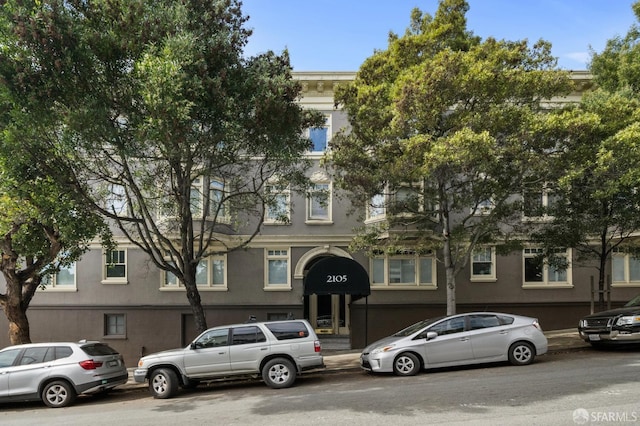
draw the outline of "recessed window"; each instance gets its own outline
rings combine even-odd
[[[76,280],[76,264],[75,262],[69,265],[61,266],[55,274],[44,276],[41,283],[45,286],[45,291],[77,291]]]
[[[107,337],[126,337],[126,318],[124,314],[105,314],[104,319],[104,335]]]
[[[271,184],[266,186],[266,190],[273,202],[266,207],[265,218],[265,223],[270,224],[287,224],[290,220],[290,193],[289,188],[276,184]]]
[[[310,223],[329,223],[331,219],[332,202],[331,201],[331,187],[330,183],[315,183],[309,192],[307,199],[307,222]]]
[[[372,284],[372,288],[402,288],[413,287],[436,288],[436,278],[435,257],[429,254],[425,255],[420,255],[410,251],[393,255],[381,254],[370,259],[370,273]]]
[[[199,290],[227,290],[226,255],[214,256],[201,260],[196,268],[196,284]],[[164,271],[163,278],[162,289],[184,289],[184,286],[172,272]]]
[[[471,281],[495,281],[496,277],[495,264],[495,250],[491,247],[479,247],[474,250],[471,256]]]
[[[625,249],[615,248],[612,255],[612,284],[616,286],[640,286],[640,260],[633,255],[624,251]]]
[[[543,256],[543,250],[540,248],[525,248],[523,251],[523,268],[524,280],[523,287],[536,287],[540,286],[545,287],[555,286],[560,287],[572,287],[571,278],[571,267],[569,262],[570,256],[570,250],[566,249],[556,249],[553,254],[556,258],[555,262],[551,262]],[[559,265],[563,263],[566,265]]]

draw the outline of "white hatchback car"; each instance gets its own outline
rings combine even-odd
[[[88,394],[105,392],[128,381],[128,373],[122,356],[108,345],[98,342],[81,341],[81,342],[63,342],[26,344],[7,347],[0,351],[0,402],[42,400],[47,406],[55,408],[64,407],[72,403],[78,394]]]
[[[477,312],[423,320],[366,347],[361,354],[361,367],[365,370],[375,372],[391,372],[403,376],[415,375],[422,369],[504,361],[508,361],[515,365],[526,365],[532,363],[537,355],[547,353],[548,343],[536,318],[501,313]]]

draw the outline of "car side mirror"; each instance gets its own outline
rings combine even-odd
[[[198,348],[200,346],[196,343],[198,342],[192,342],[190,345],[190,349],[194,350]]]
[[[431,331],[430,331],[426,333],[426,340],[428,341],[434,339],[438,336],[437,332]]]

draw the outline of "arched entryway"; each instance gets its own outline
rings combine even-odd
[[[304,279],[305,313],[319,334],[350,335],[350,322],[349,305],[353,299],[370,295],[369,275],[360,264],[349,257],[320,255],[308,261],[305,267]]]

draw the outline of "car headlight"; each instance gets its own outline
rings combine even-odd
[[[396,346],[394,345],[386,345],[388,346],[378,347],[371,351],[372,354],[380,353],[382,352],[386,352],[393,349]]]
[[[623,316],[617,319],[616,325],[620,326],[627,325],[633,325],[640,324],[640,316]]]

